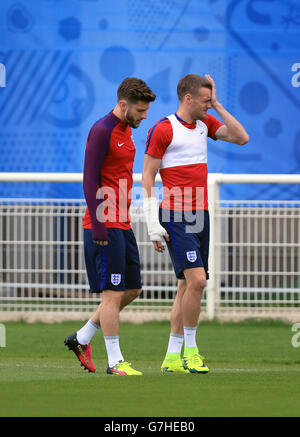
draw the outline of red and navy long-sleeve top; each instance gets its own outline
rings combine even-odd
[[[122,121],[111,111],[93,125],[89,133],[86,146],[83,177],[83,186],[87,207],[83,220],[83,227],[87,229],[92,229],[94,240],[107,240],[107,228],[112,228],[131,229],[130,222],[129,210],[131,202],[130,194],[133,182],[133,166],[136,150],[132,138],[132,132],[130,126],[126,123]]]

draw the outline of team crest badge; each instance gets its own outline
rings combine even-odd
[[[111,283],[116,286],[120,284],[121,280],[121,274],[111,274]]]
[[[193,262],[195,262],[197,258],[197,256],[196,251],[187,251],[186,253],[188,261]]]

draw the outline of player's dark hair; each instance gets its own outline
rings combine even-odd
[[[151,102],[155,100],[156,96],[143,80],[137,78],[131,77],[132,78],[127,78],[123,80],[123,81],[119,86],[117,92],[118,101],[122,100],[122,99],[126,100],[131,103],[135,103],[139,101],[147,102]]]
[[[181,101],[186,94],[189,93],[194,96],[195,95],[196,95],[201,87],[205,87],[211,89],[212,89],[212,87],[209,81],[204,77],[194,74],[189,74],[180,79],[180,80],[177,87],[177,94],[180,101]]]

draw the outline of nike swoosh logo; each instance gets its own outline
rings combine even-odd
[[[120,147],[124,145],[126,143],[122,142],[124,143],[118,143],[118,147]]]
[[[200,134],[202,135],[204,132],[205,131],[201,131]]]

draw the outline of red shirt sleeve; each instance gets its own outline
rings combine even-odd
[[[216,131],[224,124],[211,115],[207,114],[207,117],[203,120],[202,121],[207,125],[208,131],[208,136],[214,140],[218,140],[217,139],[215,136]]]
[[[172,126],[168,118],[165,117],[161,119],[149,130],[147,140],[146,146],[145,153],[157,158],[162,159],[168,146],[171,144],[173,137],[173,131]]]

